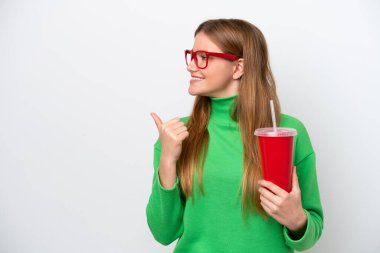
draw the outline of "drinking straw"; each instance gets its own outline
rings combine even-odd
[[[275,115],[274,106],[273,100],[270,100],[271,113],[272,119],[273,128],[275,133],[277,134],[276,119]]]

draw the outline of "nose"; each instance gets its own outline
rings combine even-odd
[[[187,71],[192,72],[194,72],[198,70],[198,69],[194,61],[194,59],[190,60],[192,61],[187,65]]]

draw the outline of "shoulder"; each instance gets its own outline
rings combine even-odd
[[[280,127],[285,127],[294,128],[296,129],[304,127],[303,123],[297,118],[296,117],[285,114],[281,114],[280,125]]]
[[[303,122],[299,119],[293,116],[292,116],[285,114],[281,114],[280,127],[292,128],[296,129],[297,133],[295,137],[295,141],[294,142],[295,146],[296,158],[295,156],[296,162],[309,155],[314,152],[310,139],[308,132]]]
[[[308,135],[306,128],[303,122],[297,118],[296,117],[285,114],[281,114],[280,124],[280,127],[291,128],[293,128],[297,130],[297,135],[299,136]]]
[[[186,124],[189,120],[190,116],[183,116],[185,117],[180,117],[180,121]]]

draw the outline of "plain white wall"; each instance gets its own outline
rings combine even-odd
[[[95,0],[36,0],[32,1],[0,0],[0,252],[9,253],[94,252],[171,252],[175,244],[166,247],[155,242],[146,223],[145,210],[150,192],[153,172],[153,145],[158,135],[155,125],[149,113],[155,111],[166,121],[176,116],[186,116],[190,113],[194,97],[187,94],[189,75],[185,69],[183,50],[193,46],[193,33],[198,24],[208,18],[243,18],[257,25],[266,37],[283,112],[298,117],[306,125],[316,152],[320,190],[325,214],[325,228],[321,239],[310,252],[380,252],[379,183],[379,130],[380,14],[379,1],[193,1],[187,2],[177,1]]]

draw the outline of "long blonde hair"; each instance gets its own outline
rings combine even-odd
[[[231,116],[239,124],[244,149],[243,176],[241,183],[242,197],[242,210],[244,217],[251,211],[256,211],[266,218],[265,211],[261,208],[258,190],[258,180],[262,178],[259,150],[257,139],[253,135],[255,128],[270,127],[271,123],[269,100],[273,98],[275,109],[276,118],[280,120],[280,106],[276,91],[275,81],[270,67],[268,51],[266,41],[261,31],[255,26],[247,21],[236,19],[215,19],[203,22],[195,31],[195,36],[200,32],[204,33],[224,52],[241,56],[244,60],[244,73],[240,81],[235,107]],[[184,140],[179,160],[178,173],[182,192],[185,197],[193,197],[193,183],[194,169],[197,172],[200,191],[204,195],[202,184],[202,175],[209,139],[209,135],[207,127],[211,111],[211,101],[209,97],[203,96],[196,96],[191,114],[187,123],[189,134],[188,138]]]

